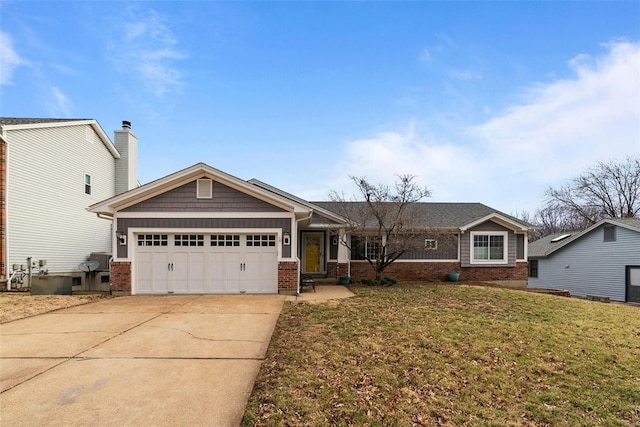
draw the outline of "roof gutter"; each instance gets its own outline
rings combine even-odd
[[[102,213],[96,213],[97,217],[101,219],[104,219],[113,221],[113,215],[106,215]]]

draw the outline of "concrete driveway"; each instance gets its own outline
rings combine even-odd
[[[205,296],[141,296],[123,297],[62,310],[0,325],[0,423],[3,427],[32,425],[61,426],[110,425],[115,426],[185,425],[196,426],[235,426],[239,424],[284,301],[285,296],[232,295],[209,295]]]

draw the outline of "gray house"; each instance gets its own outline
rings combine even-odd
[[[551,235],[529,244],[529,272],[528,287],[537,288],[566,289],[573,295],[583,297],[589,295],[606,297],[616,301],[640,303],[640,219],[632,218],[604,219],[583,231]]]
[[[352,236],[345,220],[327,203],[309,202],[256,180],[246,181],[200,163],[90,206],[88,211],[111,220],[113,232],[112,236],[111,291],[118,294],[253,293],[297,293],[301,274],[332,278],[348,276],[358,281],[372,274],[367,262],[350,252],[346,243],[358,239],[368,253],[378,243],[368,235]],[[531,225],[479,203],[425,203],[418,206],[424,232],[424,247],[397,260],[386,273],[399,279],[414,280],[445,280],[447,273],[462,273],[463,280],[487,280],[526,284],[527,272],[527,237]]]

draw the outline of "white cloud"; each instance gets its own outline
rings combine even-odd
[[[606,53],[598,57],[579,55],[568,62],[574,73],[574,78],[536,85],[523,94],[525,101],[511,107],[479,126],[467,126],[463,134],[436,137],[419,132],[417,123],[395,132],[380,133],[372,137],[348,142],[343,160],[333,174],[342,177],[331,183],[329,188],[344,189],[350,187],[347,176],[352,175],[365,175],[376,182],[392,183],[396,173],[411,173],[418,176],[418,181],[433,189],[433,201],[480,201],[508,213],[526,209],[532,211],[542,205],[541,197],[548,186],[557,185],[599,161],[640,153],[640,44],[625,42],[608,44]]]
[[[52,117],[70,117],[73,115],[72,108],[72,104],[68,97],[57,87],[52,87],[50,90],[50,99],[48,102],[49,112]]]
[[[4,32],[0,32],[0,85],[8,85],[12,84],[12,80],[15,70],[17,67],[26,63],[15,51],[13,47],[13,42],[10,36]]]
[[[429,50],[425,48],[426,49],[423,49],[419,56],[419,58],[420,62],[425,63],[430,63],[432,60],[432,56]]]
[[[182,74],[174,63],[187,57],[185,52],[177,48],[178,42],[173,33],[154,10],[150,9],[142,10],[138,8],[131,8],[125,18],[124,24],[116,29],[118,36],[109,43],[108,51],[118,71],[126,75],[132,72],[136,78],[141,81],[146,89],[159,97],[170,91],[177,89],[183,84]]]
[[[482,75],[479,73],[472,70],[453,70],[449,72],[449,76],[454,79],[459,80],[471,81],[472,80],[478,80],[482,79]]]
[[[585,167],[598,161],[640,152],[640,44],[618,42],[608,46],[608,54],[596,58],[580,54],[568,62],[575,74],[574,78],[536,85],[527,95],[527,101],[521,105],[514,106],[486,123],[470,130],[470,134],[478,136],[496,156],[515,160],[528,169],[532,180],[553,182],[573,176],[582,171]]]
[[[482,168],[475,160],[470,152],[461,147],[445,141],[436,141],[433,137],[420,132],[417,124],[413,123],[398,132],[381,133],[370,138],[348,142],[344,160],[338,164],[332,174],[335,178],[333,182],[327,183],[326,187],[343,191],[348,197],[354,193],[349,176],[365,176],[373,182],[392,184],[398,174],[415,174],[417,183],[430,189],[433,193],[433,200],[443,201],[455,199],[457,194],[463,191],[468,184],[466,174],[458,174],[456,170],[462,170],[468,173],[482,174]]]

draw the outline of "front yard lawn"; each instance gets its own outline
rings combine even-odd
[[[498,288],[462,285],[407,283],[391,287],[352,287],[357,296],[335,304],[313,305],[287,303],[283,309],[244,416],[243,425],[370,425],[383,426],[434,425],[640,425],[640,308],[621,304],[606,304]]]
[[[92,302],[101,299],[111,297],[101,294],[77,295],[32,295],[27,292],[0,292],[0,323],[3,323],[20,319],[61,309]]]

